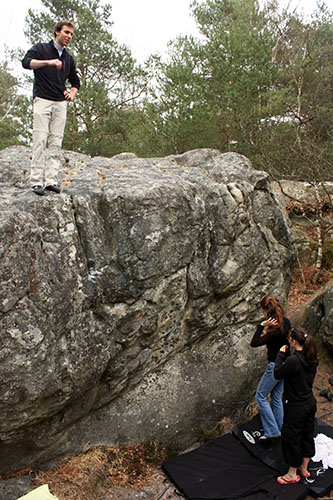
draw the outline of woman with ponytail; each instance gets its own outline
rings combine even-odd
[[[313,383],[318,364],[316,346],[315,342],[305,329],[300,327],[290,329],[289,338],[290,348],[294,351],[289,357],[288,352],[288,345],[282,346],[276,360],[274,374],[277,379],[284,379],[284,420],[282,430],[282,447],[285,459],[290,468],[284,476],[277,477],[277,481],[281,484],[298,483],[301,475],[297,475],[297,469],[303,477],[309,477],[308,464],[311,457],[315,454],[314,437],[316,402],[312,390]]]
[[[261,301],[261,305],[266,319],[263,320],[257,327],[251,342],[251,347],[257,347],[266,345],[268,362],[267,367],[258,385],[256,393],[256,400],[259,410],[264,431],[264,435],[259,439],[262,441],[269,440],[280,436],[283,422],[283,406],[282,401],[283,381],[275,378],[274,374],[275,360],[280,348],[288,342],[287,338],[290,327],[290,321],[284,317],[283,308],[275,296],[265,296]],[[269,403],[268,398],[270,394],[271,402]]]

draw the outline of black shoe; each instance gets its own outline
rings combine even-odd
[[[326,389],[321,391],[320,390],[320,395],[328,399],[328,401],[332,402],[333,400],[333,394],[329,388]]]
[[[32,188],[32,189],[35,194],[42,196],[44,195],[44,188],[42,186],[38,185],[37,185]]]
[[[331,386],[332,385],[333,387],[333,376],[329,378],[329,382]]]
[[[52,191],[58,194],[60,193],[60,188],[58,186],[54,185],[49,185],[44,189],[51,191]]]
[[[262,446],[263,445],[267,446],[271,444],[272,440],[271,438],[264,435],[262,435],[261,437],[260,435],[259,442]]]
[[[262,443],[266,443],[275,442],[279,440],[281,436],[273,436],[269,437],[265,435],[261,435],[263,436],[260,436],[259,441]]]

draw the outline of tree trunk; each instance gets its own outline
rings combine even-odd
[[[319,184],[316,182],[314,185],[316,200],[316,222],[317,244],[318,244],[315,269],[314,275],[312,279],[313,284],[317,284],[322,266],[323,254],[324,238],[323,223],[322,202],[319,191]]]

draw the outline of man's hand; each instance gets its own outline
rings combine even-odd
[[[283,345],[280,349],[280,351],[285,353],[287,351],[288,347],[287,345]]]
[[[62,61],[58,59],[51,59],[53,60],[49,60],[49,65],[52,66],[56,66],[57,70],[60,70],[62,67]]]
[[[78,91],[79,90],[75,87],[72,87],[69,93],[66,89],[64,92],[64,96],[66,101],[71,102],[73,101]]]

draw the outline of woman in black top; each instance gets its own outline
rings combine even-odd
[[[283,420],[283,408],[282,401],[283,381],[275,379],[274,374],[275,360],[280,348],[288,342],[287,337],[290,327],[290,323],[288,319],[284,317],[283,308],[277,299],[272,296],[265,296],[261,301],[261,305],[266,319],[261,322],[258,326],[251,341],[251,347],[267,346],[267,352],[268,362],[267,367],[259,383],[256,393],[256,400],[259,410],[264,432],[264,434],[260,439],[261,441],[280,436]],[[267,402],[270,394],[271,402]]]
[[[288,349],[286,345],[281,348],[276,360],[274,374],[277,379],[284,379],[284,419],[282,431],[282,446],[286,462],[290,465],[288,472],[283,476],[276,478],[280,484],[287,484],[299,482],[300,477],[297,473],[297,468],[303,477],[309,477],[308,464],[311,457],[315,454],[314,437],[314,430],[316,407],[316,402],[312,390],[313,383],[318,364],[316,346],[311,336],[301,327],[291,328],[289,335],[290,346],[293,350],[293,354],[288,357]]]

